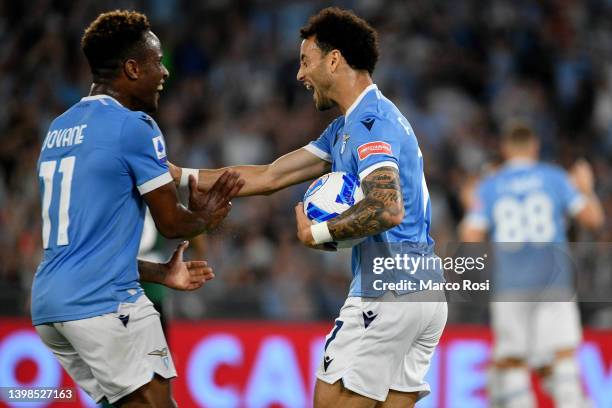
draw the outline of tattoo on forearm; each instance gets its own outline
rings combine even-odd
[[[354,238],[377,234],[394,226],[404,210],[398,171],[392,167],[381,167],[365,177],[361,184],[365,198],[340,215],[328,221],[328,226],[333,238],[339,240]]]

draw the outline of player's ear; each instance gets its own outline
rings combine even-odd
[[[333,73],[337,70],[342,59],[342,56],[339,50],[335,49],[331,51],[330,51],[328,55],[330,70]]]
[[[129,79],[134,80],[138,79],[139,75],[139,70],[138,63],[133,59],[129,59],[123,62],[123,69],[125,74],[128,78]]]

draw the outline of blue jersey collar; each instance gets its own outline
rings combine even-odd
[[[504,167],[509,168],[514,168],[529,167],[534,166],[538,162],[532,159],[528,158],[515,157],[517,158],[515,158],[506,160],[504,164]]]
[[[371,84],[362,91],[362,92],[356,99],[353,103],[347,110],[345,114],[345,121],[348,120],[349,115],[355,110],[362,101],[364,98],[370,91],[375,90],[377,91],[378,89],[376,84]]]
[[[98,100],[103,104],[107,104],[106,100],[110,100],[114,102],[118,105],[123,107],[123,105],[114,98],[109,95],[103,94],[99,94],[97,95],[87,96],[82,98],[80,102],[87,101]]]

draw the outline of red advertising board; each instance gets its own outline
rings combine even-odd
[[[174,395],[180,407],[228,407],[307,407],[311,405],[314,372],[320,361],[324,337],[331,328],[330,323],[281,323],[250,321],[204,321],[196,323],[172,322],[169,335],[171,350],[180,377],[174,383]],[[488,407],[485,388],[487,364],[489,360],[491,335],[487,328],[476,326],[448,326],[434,357],[428,377],[433,393],[417,405],[422,408]],[[68,378],[54,358],[42,344],[27,320],[0,319],[0,387],[74,387],[74,383]],[[579,355],[584,384],[596,407],[612,407],[612,332],[587,331]],[[76,403],[41,403],[27,406],[52,407],[90,407],[95,406],[83,393],[75,389]],[[538,392],[541,407],[550,407],[551,403]],[[6,401],[0,401],[0,407],[10,407]]]

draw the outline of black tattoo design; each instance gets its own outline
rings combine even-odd
[[[340,215],[328,221],[328,227],[332,236],[336,240],[354,239],[379,233],[398,225],[403,218],[404,210],[398,170],[392,167],[381,167],[362,179],[362,187],[365,198]]]

